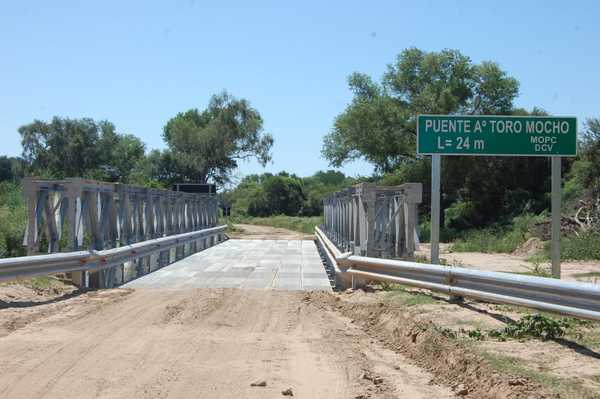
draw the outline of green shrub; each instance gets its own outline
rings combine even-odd
[[[472,230],[466,232],[452,245],[451,250],[457,252],[475,252],[498,253],[511,253],[526,241],[531,235],[529,231],[533,224],[543,220],[548,216],[544,213],[538,215],[526,214],[512,218],[510,226],[492,227],[486,229]]]
[[[430,240],[431,228],[431,224],[429,219],[423,218],[419,224],[418,233],[420,242],[424,243],[428,243]],[[440,226],[440,242],[450,242],[460,237],[460,231],[450,228],[446,228],[445,226]]]
[[[525,241],[524,235],[517,231],[512,231],[488,229],[472,230],[464,234],[463,238],[460,239],[451,245],[451,250],[457,252],[474,252],[497,253],[508,253],[512,252]]]
[[[565,335],[565,329],[569,328],[570,324],[565,320],[558,320],[538,314],[524,316],[516,322],[507,325],[504,329],[498,330],[492,330],[488,335],[504,339],[508,337],[520,339],[529,337],[540,338],[544,340],[559,338]]]
[[[472,228],[471,220],[473,220],[473,214],[475,210],[471,202],[465,201],[458,201],[449,206],[444,212],[444,224],[446,228],[450,228],[462,230],[465,229]]]
[[[561,241],[561,258],[564,260],[600,260],[600,232],[589,232],[581,234],[578,236],[572,235],[563,237]]]
[[[21,187],[16,183],[6,181],[0,183],[0,258],[25,255],[25,252],[22,244],[27,218],[27,212],[25,203],[21,193]]]

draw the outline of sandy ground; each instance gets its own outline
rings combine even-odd
[[[241,290],[136,290],[116,289],[84,294],[40,307],[56,306],[42,317],[24,321],[0,340],[0,398],[16,398],[281,398],[283,390],[291,388],[294,398],[438,398],[453,397],[449,388],[432,384],[432,376],[397,353],[383,347],[345,317],[316,307],[300,292]],[[266,381],[266,387],[251,387],[252,382]]]
[[[534,265],[526,260],[527,257],[508,254],[494,253],[464,252],[450,252],[450,244],[444,243],[440,243],[440,257],[446,260],[449,265],[453,265],[482,270],[506,272],[530,272],[534,269]],[[600,272],[600,261],[570,261],[561,263],[562,274],[562,278],[566,280],[582,281],[589,282],[600,283],[598,276],[585,277],[580,275],[587,273],[594,272]],[[415,254],[429,258],[430,252],[430,245],[427,243],[423,243]],[[551,269],[550,263],[544,263],[539,265],[542,269],[549,273]]]
[[[579,336],[552,341],[528,340],[449,340],[440,336],[439,329],[480,329],[484,334],[524,315],[521,309],[469,301],[459,304],[451,303],[445,298],[425,292],[434,299],[412,301],[410,292],[395,298],[382,290],[336,293],[288,292],[273,290],[205,289],[121,289],[81,292],[59,280],[41,290],[24,283],[0,285],[0,398],[276,398],[284,397],[281,391],[290,388],[296,398],[443,398],[456,396],[471,398],[542,398],[548,397],[535,382],[489,368],[479,354],[486,352],[517,359],[533,373],[542,373],[551,386],[567,384],[573,388],[559,397],[583,397],[576,392],[579,386],[595,392],[600,392],[600,325],[583,325],[577,329]],[[450,253],[442,246],[443,257],[451,263],[502,271],[526,271],[528,266],[523,259],[510,255]],[[241,237],[281,239],[303,237],[298,233],[262,226],[248,226]],[[250,383],[266,381],[266,387],[252,387]],[[574,270],[583,270],[579,263]]]
[[[244,224],[235,224],[236,231],[228,234],[231,238],[250,239],[263,239],[267,240],[271,239],[276,240],[310,240],[314,239],[314,236],[282,228],[267,226]]]
[[[519,370],[521,374],[535,375],[548,386],[550,391],[558,391],[562,397],[572,398],[589,397],[600,398],[600,323],[582,322],[574,325],[575,329],[563,337],[551,340],[531,339],[508,339],[504,341],[486,336],[492,330],[501,330],[509,323],[535,311],[523,308],[479,302],[467,299],[463,302],[453,302],[445,295],[431,293],[426,290],[408,289],[401,292],[375,290],[371,292],[358,291],[342,293],[344,303],[378,307],[379,303],[384,303],[383,312],[399,309],[402,317],[406,317],[418,324],[433,325],[458,334],[457,342],[463,342],[472,351],[478,354],[489,353],[511,360],[516,366],[512,367],[512,371]],[[478,330],[485,336],[480,340],[467,338],[465,331]],[[576,391],[586,389],[585,394]],[[415,296],[421,299],[414,302]],[[377,332],[383,331],[378,327]],[[523,373],[523,369],[529,370]]]

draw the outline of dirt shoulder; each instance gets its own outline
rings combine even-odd
[[[250,239],[273,240],[313,240],[314,236],[286,229],[269,226],[244,224],[234,224],[234,231],[228,233],[228,237],[239,239]]]
[[[450,388],[435,381],[435,376],[398,352],[384,346],[345,316],[326,307],[333,295],[313,299],[309,293],[223,289],[217,290],[192,290],[105,290],[103,304],[90,302],[92,293],[83,294],[88,300],[22,327],[0,338],[0,397],[21,398],[91,398],[145,398],[188,397],[219,398],[280,398],[284,390],[291,389],[295,398],[448,398],[454,396]],[[266,386],[250,386],[264,381]]]
[[[61,310],[63,301],[77,297],[81,293],[68,281],[52,276],[47,276],[29,279],[23,279],[0,283],[0,338],[32,322]]]
[[[514,326],[516,321],[537,315],[528,309],[470,301],[455,303],[447,297],[423,291],[393,287],[387,290],[359,291],[341,293],[333,305],[343,314],[350,317],[366,331],[390,347],[394,348],[433,373],[442,383],[449,384],[457,391],[456,384],[461,384],[465,396],[477,398],[532,397],[589,398],[600,398],[600,324],[568,318],[541,314],[547,320],[552,319],[562,326],[564,334],[546,339],[526,336],[515,338],[506,335],[498,336],[496,332],[505,330],[506,326]]]
[[[395,287],[332,293],[223,289],[149,290],[116,289],[84,292],[77,291],[36,294],[23,285],[0,287],[0,397],[21,398],[40,397],[57,398],[118,397],[149,398],[201,396],[211,398],[282,398],[281,391],[291,387],[294,397],[317,398],[437,398],[454,397],[477,398],[600,398],[600,324],[561,318],[569,326],[563,336],[546,340],[525,337],[517,339],[491,336],[493,331],[500,330],[533,312],[526,309],[468,301],[456,303],[441,295]],[[266,381],[266,387],[252,387],[250,383]]]

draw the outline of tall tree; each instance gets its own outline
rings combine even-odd
[[[114,125],[107,121],[97,122],[90,118],[74,119],[54,117],[50,122],[36,120],[32,123],[19,128],[23,147],[23,157],[31,173],[44,176],[57,178],[72,177],[88,177],[113,181],[127,181],[130,172],[134,165],[144,157],[145,146],[137,137],[117,133]]]
[[[391,172],[401,164],[415,159],[416,135],[416,115],[420,113],[439,114],[467,113],[504,114],[511,112],[513,99],[518,95],[518,82],[499,68],[497,64],[490,62],[476,64],[456,50],[444,50],[440,52],[425,52],[415,48],[403,50],[394,64],[389,65],[380,85],[364,74],[354,73],[349,77],[348,82],[354,96],[351,104],[335,120],[333,130],[324,138],[323,155],[333,166],[340,166],[347,161],[363,158],[372,163],[378,172]]]
[[[205,183],[211,181],[218,183],[227,182],[231,173],[238,165],[238,161],[254,158],[264,165],[271,160],[270,150],[274,141],[271,135],[263,131],[263,121],[258,111],[243,99],[238,99],[225,92],[212,97],[206,110],[191,109],[176,116],[168,121],[165,127],[163,136],[169,149],[163,154],[163,163],[168,162],[176,172],[172,177],[182,181],[189,181]]]
[[[354,96],[350,105],[336,118],[331,132],[324,138],[323,155],[336,167],[350,160],[362,158],[372,163],[379,174],[386,175],[385,182],[398,184],[409,180],[429,184],[430,167],[429,160],[416,155],[416,115],[421,114],[473,114],[528,115],[527,111],[513,108],[513,102],[518,94],[519,83],[493,62],[473,63],[468,57],[455,50],[428,52],[413,48],[402,52],[393,64],[389,65],[381,83],[376,83],[367,75],[356,73],[350,76],[348,82]],[[443,157],[442,204],[445,208],[454,207],[451,213],[464,225],[479,226],[525,211],[540,211],[548,205],[546,193],[549,187],[549,166],[546,158],[518,157]],[[536,108],[530,114],[545,115],[544,111]],[[428,190],[425,190],[424,204],[428,202]]]

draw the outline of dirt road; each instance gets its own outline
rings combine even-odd
[[[227,234],[232,238],[247,239],[278,240],[311,240],[315,237],[312,235],[277,227],[257,225],[245,224],[234,224],[236,231]]]
[[[282,390],[291,389],[295,398],[442,398],[453,396],[448,388],[432,384],[430,374],[415,366],[400,354],[384,348],[343,315],[316,306],[304,292],[221,289],[171,290],[131,290],[117,289],[93,293],[42,306],[54,306],[42,318],[26,321],[0,338],[0,398],[282,398]],[[266,387],[252,387],[250,383],[266,381]]]

